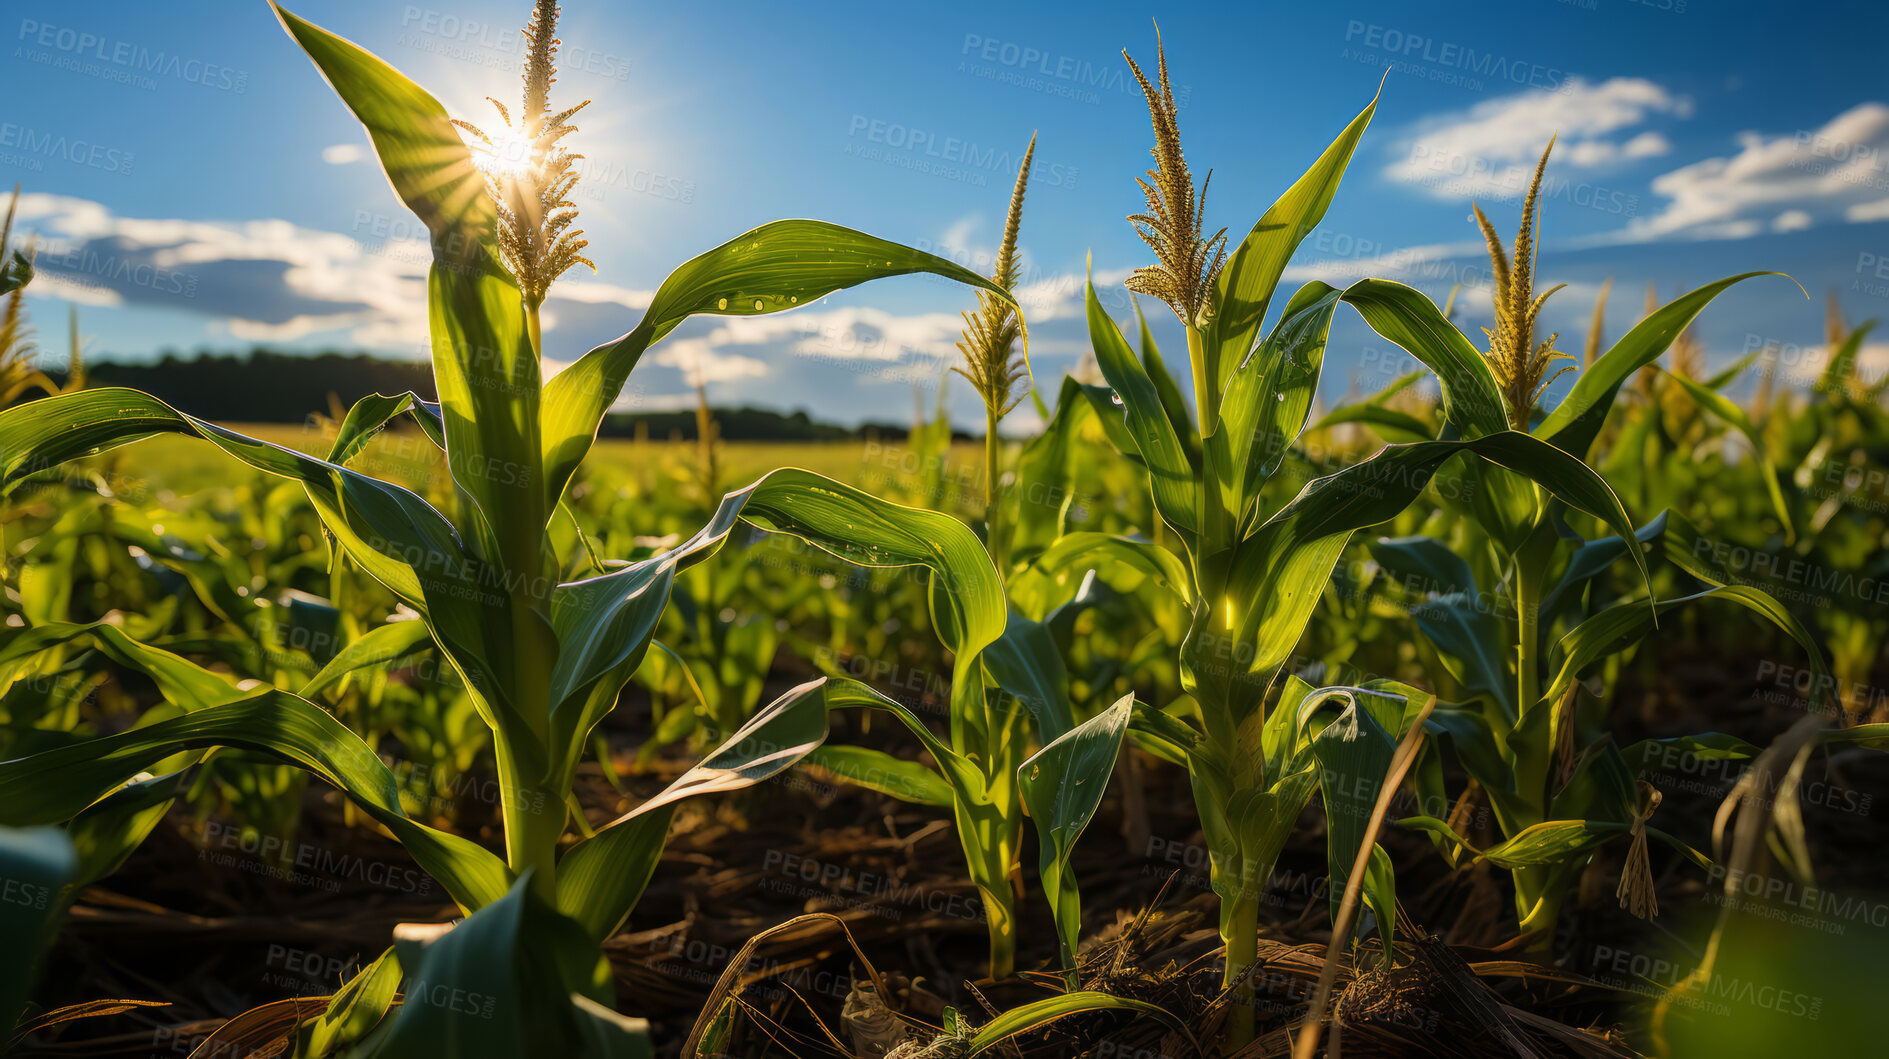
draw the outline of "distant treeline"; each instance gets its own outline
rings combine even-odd
[[[303,423],[312,413],[329,413],[332,394],[344,408],[372,393],[393,394],[411,390],[430,400],[435,397],[431,367],[426,363],[388,360],[368,354],[327,351],[312,354],[286,353],[259,347],[241,354],[199,352],[188,356],[166,351],[156,362],[100,361],[86,365],[87,386],[124,386],[143,390],[192,415],[213,420],[244,422]],[[855,428],[815,420],[803,410],[785,414],[774,410],[747,407],[714,409],[719,435],[729,441],[844,441],[875,434],[886,439],[905,439],[909,424],[865,424]],[[608,416],[601,432],[605,436],[634,437],[639,422],[645,423],[649,439],[696,438],[695,413],[691,410]],[[63,382],[63,372],[51,372],[54,378]]]

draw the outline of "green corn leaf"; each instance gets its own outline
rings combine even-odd
[[[318,27],[271,3],[279,19],[366,128],[394,190],[427,226],[436,243],[449,242],[462,232],[489,232],[496,223],[496,212],[469,149],[443,107],[433,97],[383,61],[353,43]]]
[[[1310,427],[1308,432],[1314,432],[1344,423],[1362,423],[1371,427],[1389,443],[1434,440],[1437,432],[1430,423],[1409,413],[1389,408],[1387,402],[1397,394],[1406,390],[1430,373],[1419,369],[1404,374],[1364,401],[1335,408]]]
[[[1596,517],[1630,540],[1633,532],[1625,512],[1607,484],[1580,461],[1526,434],[1503,431],[1473,439],[1386,446],[1370,459],[1307,484],[1290,504],[1278,512],[1241,545],[1230,575],[1230,598],[1254,601],[1250,607],[1225,619],[1241,652],[1253,645],[1245,666],[1246,680],[1267,687],[1298,641],[1351,532],[1392,519],[1420,494],[1438,467],[1458,453],[1469,452],[1535,480],[1565,502]],[[1645,558],[1635,550],[1634,557],[1645,577]]]
[[[1847,382],[1855,373],[1855,366],[1863,341],[1876,324],[1876,320],[1867,320],[1850,332],[1838,348],[1830,352],[1830,358],[1816,384],[1816,392],[1821,394],[1842,393]]]
[[[272,690],[143,727],[0,764],[0,824],[25,825],[57,823],[72,818],[103,796],[174,754],[214,747],[230,747],[270,756],[327,780],[393,833],[414,858],[464,909],[473,910],[504,894],[511,876],[502,861],[469,840],[425,826],[407,817],[401,806],[397,779],[367,744],[328,714],[299,697]]]
[[[1481,352],[1451,324],[1426,296],[1405,284],[1379,279],[1363,279],[1346,289],[1342,299],[1353,306],[1376,333],[1412,354],[1435,374],[1440,384],[1445,420],[1468,436],[1494,433],[1507,429],[1507,414],[1499,386]]]
[[[1091,279],[1086,283],[1086,306],[1089,335],[1099,366],[1120,402],[1120,408],[1097,412],[1100,417],[1124,423],[1137,453],[1147,469],[1156,505],[1165,521],[1188,540],[1199,532],[1197,471],[1164,409],[1157,388],[1113,321],[1101,307]]]
[[[1756,361],[1766,353],[1765,349],[1761,348],[1746,355],[1704,380],[1704,385],[1713,390],[1718,391],[1722,390],[1741,375]]]
[[[0,874],[8,899],[0,902],[0,935],[8,939],[8,957],[0,962],[0,1043],[9,1039],[31,994],[41,950],[52,942],[60,909],[59,892],[75,877],[79,861],[67,836],[55,827],[20,828],[0,827]]]
[[[1722,760],[1746,760],[1756,757],[1763,749],[1734,736],[1720,733],[1701,734],[1644,739],[1625,748],[1621,753],[1624,760],[1639,774],[1655,771],[1676,757],[1691,761]]]
[[[1770,456],[1761,431],[1743,408],[1714,389],[1688,378],[1661,369],[1662,374],[1678,384],[1701,406],[1744,435],[1752,447],[1752,453],[1773,508],[1784,530],[1786,545],[1795,543],[1796,533],[1790,509],[1780,488],[1778,472]]]
[[[89,806],[64,826],[80,862],[61,904],[69,905],[82,889],[117,872],[162,820],[178,796],[185,794],[193,772],[188,769],[175,773],[136,779]]]
[[[617,929],[639,899],[659,858],[673,806],[687,798],[748,788],[786,770],[823,742],[827,733],[827,712],[847,701],[843,692],[847,683],[820,678],[790,690],[728,737],[724,744],[653,797],[572,848],[559,865],[557,884],[559,910],[578,921],[594,940],[602,941]]]
[[[1158,1006],[1147,1002],[1096,991],[1076,991],[1060,994],[1010,1009],[978,1028],[968,1044],[968,1055],[975,1056],[990,1050],[1015,1035],[1042,1027],[1068,1016],[1097,1011],[1118,1011],[1149,1015],[1166,1023],[1185,1038],[1198,1053],[1199,1047],[1188,1030],[1177,1018]]]
[[[1200,458],[1200,438],[1194,427],[1184,396],[1178,384],[1166,367],[1164,359],[1143,314],[1138,297],[1130,294],[1137,322],[1141,363],[1154,387],[1166,415],[1187,451],[1190,462],[1198,462]]]
[[[331,999],[325,1012],[302,1030],[301,1038],[302,1054],[313,1056],[328,1056],[361,1041],[382,1022],[398,994],[402,978],[402,970],[396,950],[390,948],[366,967],[357,972]]]
[[[342,685],[354,673],[364,669],[391,665],[424,649],[431,644],[430,632],[424,622],[409,620],[384,624],[355,639],[340,651],[298,691],[302,698],[313,700],[315,696],[337,685]]]
[[[1481,853],[1482,858],[1500,867],[1511,869],[1560,864],[1590,850],[1610,839],[1630,832],[1630,825],[1605,821],[1571,820],[1553,820],[1534,825],[1505,841]]]
[[[505,895],[429,941],[395,935],[399,963],[408,970],[403,1001],[385,1038],[377,1042],[374,1055],[392,1059],[446,1055],[500,1059],[529,1055],[651,1056],[646,1025],[603,1014],[614,1000],[608,961],[578,923],[558,913],[537,898],[522,877]]]
[[[1038,833],[1040,878],[1051,907],[1062,948],[1064,972],[1071,989],[1078,985],[1075,959],[1081,925],[1079,889],[1073,873],[1073,847],[1099,807],[1120,752],[1135,700],[1130,693],[1108,708],[1051,741],[1017,769],[1021,795]]]
[[[1008,618],[1001,581],[980,541],[963,523],[950,515],[893,504],[811,472],[785,468],[769,474],[730,500],[739,499],[740,518],[764,530],[790,534],[824,551],[857,564],[876,567],[923,566],[930,570],[938,632],[954,655],[951,691],[954,725],[981,725],[985,714],[981,668],[981,652],[1003,634]]]
[[[853,785],[887,795],[909,803],[946,808],[953,806],[953,788],[936,771],[920,762],[896,757],[883,751],[855,746],[823,745],[808,753],[803,760],[804,764],[816,766]]]
[[[1342,896],[1355,864],[1402,733],[1401,719],[1411,697],[1379,688],[1323,688],[1310,694],[1297,706],[1295,723],[1302,733],[1311,725],[1323,723],[1306,743],[1319,765],[1318,780],[1327,820],[1327,860],[1332,921],[1337,922]],[[1390,920],[1380,918],[1380,929],[1387,942],[1394,927],[1394,914]],[[1421,699],[1423,693],[1408,690]]]
[[[434,261],[428,278],[429,316],[435,379],[442,407],[448,464],[461,496],[461,531],[488,563],[508,560],[525,586],[541,575],[537,540],[556,495],[547,498],[539,473],[539,364],[527,334],[524,310],[517,285],[498,263],[495,236],[496,211],[468,148],[438,101],[392,67],[361,48],[277,7],[277,17],[364,126],[397,193],[430,230]],[[548,632],[527,620],[519,628],[526,635],[546,639]]]
[[[1599,660],[1639,643],[1655,627],[1654,612],[1662,613],[1708,599],[1718,599],[1745,607],[1792,637],[1805,650],[1820,687],[1830,686],[1821,648],[1818,641],[1778,599],[1759,589],[1742,585],[1722,585],[1687,596],[1657,601],[1650,609],[1644,601],[1622,602],[1599,612],[1569,631],[1554,647],[1555,675],[1544,694],[1544,701],[1555,701],[1580,674]]]
[[[1233,370],[1221,402],[1219,427],[1207,445],[1217,456],[1225,504],[1239,515],[1242,529],[1254,519],[1264,481],[1274,473],[1304,429],[1318,385],[1327,337],[1341,293],[1320,281],[1307,283],[1288,301],[1279,324],[1258,348]]]
[[[1561,577],[1543,598],[1540,607],[1540,629],[1549,631],[1562,612],[1574,604],[1588,583],[1608,569],[1628,552],[1628,545],[1617,536],[1582,543],[1575,551]],[[1634,533],[1636,545],[1644,545],[1658,540],[1665,534],[1669,513],[1664,511]]]
[[[1147,540],[1085,531],[1062,535],[1036,559],[1034,570],[1047,576],[1072,575],[1078,578],[1084,573],[1107,564],[1119,564],[1143,573],[1185,605],[1192,606],[1193,583],[1181,559],[1168,549]]]
[[[875,279],[927,272],[986,291],[1011,302],[1011,296],[988,280],[948,260],[839,226],[813,220],[783,220],[768,223],[690,260],[665,279],[636,328],[618,340],[594,348],[546,383],[543,404],[543,461],[547,502],[556,502],[592,444],[604,413],[615,401],[641,354],[691,314],[758,315],[807,305],[828,294]]]
[[[1078,445],[1077,433],[1093,411],[1075,379],[1065,376],[1055,411],[1040,435],[1025,442],[1017,458],[1015,485],[1010,492],[1015,497],[1016,515],[1009,554],[1022,563],[1029,561],[1063,537],[1067,513],[1075,498],[1072,486],[1071,455]]]
[[[345,465],[357,455],[378,432],[394,419],[408,414],[432,442],[443,450],[446,446],[445,428],[441,406],[408,391],[392,396],[373,394],[362,398],[353,404],[339,428],[326,460],[332,464]]]
[[[1048,627],[1014,612],[1008,614],[1004,634],[984,649],[982,657],[985,668],[998,687],[1022,701],[1036,720],[1039,739],[1045,743],[1058,739],[1075,725],[1067,691],[1067,675],[1061,654]]]
[[[56,623],[37,625],[0,636],[0,693],[26,672],[26,666],[39,656],[77,640],[90,640],[98,650],[117,663],[150,677],[165,700],[181,709],[189,710],[234,701],[247,695],[228,680],[170,652],[135,640],[114,624],[101,622],[86,624]]]
[[[1108,384],[1094,385],[1075,382],[1075,388],[1089,405],[1112,448],[1130,462],[1145,470],[1145,464],[1136,442],[1124,419],[1122,405],[1114,389]]]
[[[1224,392],[1234,372],[1247,361],[1280,278],[1298,246],[1320,222],[1333,199],[1344,172],[1374,114],[1377,101],[1375,96],[1299,179],[1259,219],[1228,260],[1216,283],[1215,314],[1208,322],[1203,339],[1209,379]]]
[[[1519,716],[1511,667],[1498,646],[1504,641],[1501,619],[1481,598],[1452,593],[1413,608],[1410,613],[1425,636],[1450,663],[1451,673],[1467,692],[1488,696],[1511,718]]]
[[[1368,402],[1340,406],[1324,416],[1308,430],[1314,432],[1345,423],[1359,423],[1369,427],[1387,442],[1398,443],[1433,440],[1437,432],[1433,426],[1411,414]]]
[[[1712,299],[1735,283],[1758,276],[1782,274],[1767,272],[1752,272],[1725,278],[1687,293],[1643,319],[1591,365],[1581,371],[1566,396],[1530,433],[1584,459],[1601,427],[1621,385],[1637,370],[1657,360]]]
[[[1379,538],[1368,545],[1372,557],[1383,570],[1394,578],[1399,585],[1420,595],[1460,593],[1473,597],[1479,596],[1480,590],[1469,564],[1441,542],[1423,535],[1394,538]]]
[[[517,645],[511,634],[512,599],[502,589],[504,577],[464,550],[452,524],[420,497],[400,487],[283,447],[247,437],[180,412],[155,398],[131,389],[99,388],[51,397],[0,411],[0,488],[62,463],[160,433],[198,436],[258,471],[300,482],[326,527],[354,563],[422,615],[459,673],[487,723],[504,732],[530,773],[543,774],[544,747],[513,708],[507,685],[498,675],[509,671]]]

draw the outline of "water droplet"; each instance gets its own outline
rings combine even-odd
[[[724,297],[718,300],[718,309],[726,310],[728,304],[728,299]]]

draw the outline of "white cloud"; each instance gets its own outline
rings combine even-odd
[[[1711,157],[1662,175],[1652,182],[1653,190],[1670,201],[1660,213],[1634,221],[1623,235],[1636,240],[1666,237],[1737,238],[1765,231],[1767,219],[1781,231],[1834,221],[1870,221],[1889,216],[1889,105],[1869,101],[1841,113],[1818,129],[1771,136],[1749,131],[1737,136],[1738,152],[1728,157]]]
[[[278,218],[236,222],[120,217],[98,202],[37,192],[21,196],[18,221],[39,240],[38,275],[28,294],[92,305],[173,309],[209,317],[215,330],[248,342],[289,342],[332,332],[339,341],[420,358],[428,355],[426,275],[431,251],[420,239],[363,240],[346,234],[303,228]],[[600,326],[626,328],[653,293],[594,281],[572,280],[559,284],[546,304],[546,326],[575,317],[587,332]]]
[[[1649,79],[1618,77],[1596,84],[1573,78],[1559,91],[1533,91],[1487,101],[1471,108],[1421,123],[1404,141],[1404,157],[1385,171],[1392,179],[1424,188],[1438,197],[1455,200],[1467,197],[1516,197],[1525,193],[1542,149],[1555,136],[1556,147],[1550,175],[1556,163],[1578,169],[1593,169],[1664,155],[1672,149],[1667,138],[1655,130],[1644,130],[1622,140],[1621,134],[1662,114],[1684,119],[1691,115],[1691,102]]]
[[[1790,209],[1779,214],[1773,219],[1771,227],[1777,232],[1786,232],[1802,230],[1811,227],[1813,223],[1811,215],[1806,211],[1799,209]]]
[[[1889,197],[1872,202],[1855,204],[1845,209],[1845,220],[1854,223],[1862,223],[1889,219]]]
[[[321,158],[325,163],[337,166],[351,164],[362,160],[365,154],[359,144],[352,143],[344,143],[328,146],[321,151]]]
[[[754,357],[718,351],[705,339],[679,339],[664,344],[649,358],[654,364],[676,368],[681,371],[687,385],[724,383],[751,377],[762,377],[768,374],[768,363]]]

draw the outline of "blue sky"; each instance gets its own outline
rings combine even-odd
[[[562,362],[632,327],[650,289],[687,257],[777,216],[818,216],[989,268],[1018,154],[1034,130],[1040,146],[1021,234],[1037,377],[1053,383],[1087,347],[1078,303],[1086,255],[1117,318],[1130,316],[1119,278],[1149,258],[1127,224],[1150,143],[1145,108],[1118,50],[1151,64],[1159,13],[1193,170],[1213,173],[1207,217],[1237,240],[1387,79],[1380,107],[1321,231],[1302,247],[1287,280],[1398,278],[1441,298],[1459,281],[1466,328],[1488,318],[1487,269],[1468,210],[1474,198],[1511,239],[1527,171],[1550,133],[1560,133],[1544,213],[1540,276],[1571,285],[1551,302],[1546,321],[1578,352],[1600,282],[1615,280],[1607,331],[1617,338],[1637,317],[1649,281],[1664,298],[1732,272],[1771,267],[1796,276],[1743,284],[1713,305],[1699,326],[1714,365],[1775,341],[1800,380],[1820,364],[1824,293],[1835,289],[1852,320],[1889,314],[1889,93],[1879,63],[1889,12],[1882,4],[1765,5],[1688,0],[1383,4],[879,3],[672,5],[566,2],[564,67],[552,101],[593,100],[570,143],[589,157],[577,200],[598,274],[573,273],[547,304],[546,358]],[[25,184],[22,226],[40,238],[42,277],[29,301],[46,345],[63,350],[65,303],[77,301],[92,356],[138,360],[167,349],[362,348],[413,358],[424,351],[423,248],[349,115],[259,2],[24,2],[0,21],[11,54],[0,67],[0,178]],[[624,406],[672,406],[702,370],[718,403],[757,403],[845,421],[909,417],[915,384],[933,395],[968,300],[962,289],[918,277],[871,285],[779,317],[692,321],[649,355],[634,376]],[[367,46],[436,94],[456,116],[485,120],[484,95],[515,99],[523,1],[302,0],[297,13]],[[1327,396],[1378,387],[1407,365],[1354,316],[1340,315],[1328,354]],[[948,391],[955,418],[979,421],[962,381]],[[1178,330],[1164,307],[1145,307],[1178,351]],[[1889,344],[1868,349],[1864,370],[1889,368]]]

